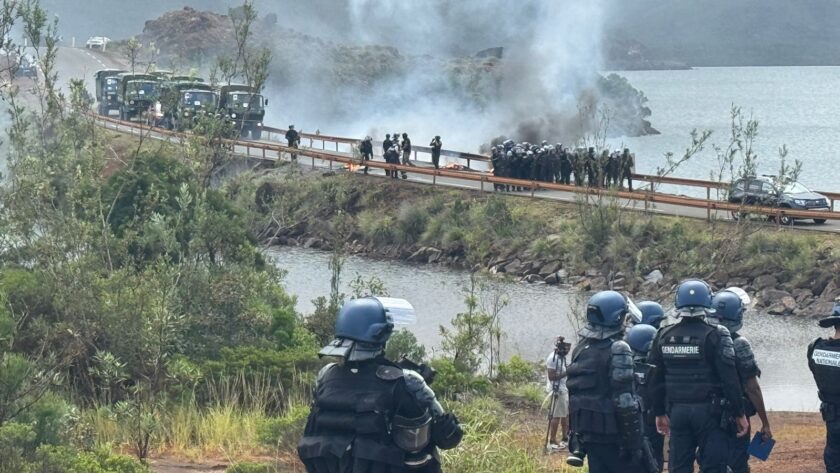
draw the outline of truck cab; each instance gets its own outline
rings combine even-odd
[[[119,94],[119,80],[117,76],[127,71],[116,69],[104,69],[95,72],[95,89],[96,99],[98,103],[98,111],[99,115],[109,116],[112,110],[119,111],[119,104],[117,99]]]
[[[203,116],[214,113],[217,108],[218,98],[211,86],[201,83],[192,83],[187,87],[179,89],[177,102],[172,111],[172,126],[179,130],[191,129],[196,120]]]
[[[220,88],[218,111],[225,119],[233,123],[242,138],[249,138],[259,140],[261,136],[265,111],[268,101],[261,95],[256,93],[254,88],[244,85],[225,85]]]
[[[119,90],[117,99],[119,107],[121,120],[127,121],[139,118],[145,119],[158,101],[160,92],[160,84],[158,78],[153,75],[147,74],[138,74],[124,73],[117,76],[119,83]]]

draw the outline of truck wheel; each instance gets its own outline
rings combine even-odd
[[[824,224],[826,223],[826,219],[814,219],[814,222],[817,224]]]

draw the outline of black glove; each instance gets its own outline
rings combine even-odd
[[[431,431],[432,439],[437,447],[446,450],[456,447],[462,440],[464,433],[462,428],[454,414],[448,413],[434,419]]]

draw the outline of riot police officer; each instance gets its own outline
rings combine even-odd
[[[367,164],[367,161],[371,160],[373,156],[373,150],[372,137],[366,136],[360,143],[359,149],[362,156],[364,162]],[[364,167],[364,174],[368,174],[368,167],[366,164]]]
[[[819,397],[821,401],[820,411],[826,424],[826,444],[824,452],[824,460],[827,473],[840,473],[840,303],[835,303],[832,314],[819,321],[819,326],[825,328],[834,328],[834,335],[829,338],[818,338],[809,345],[807,353],[809,367],[812,372],[817,385]]]
[[[288,129],[285,135],[287,141],[287,145],[289,148],[298,149],[300,144],[300,135],[295,129],[295,125],[289,125]],[[291,161],[297,161],[297,153],[292,151],[291,156]]]
[[[580,332],[581,339],[573,351],[568,371],[567,386],[570,398],[570,428],[574,433],[570,450],[573,454],[581,450],[589,457],[589,472],[594,473],[631,473],[639,470],[642,449],[641,412],[635,389],[634,365],[630,347],[622,340],[628,304],[624,296],[616,291],[602,291],[591,297],[587,307],[587,324]],[[576,457],[570,456],[568,463],[580,466],[572,462]]]
[[[642,322],[632,327],[627,331],[626,340],[633,353],[634,365],[634,371],[636,376],[637,390],[641,399],[643,419],[643,432],[656,464],[656,470],[661,472],[664,465],[664,436],[657,432],[652,408],[653,396],[649,382],[654,366],[647,362],[650,349],[657,330],[654,326]]]
[[[730,290],[725,290],[715,294],[712,300],[712,306],[715,312],[706,318],[709,322],[724,326],[729,330],[733,341],[737,370],[742,388],[745,395],[744,402],[745,414],[748,419],[757,413],[762,423],[762,435],[764,442],[773,438],[765,407],[763,395],[758,380],[761,374],[749,341],[738,333],[742,326],[744,307],[741,296]],[[733,473],[749,473],[750,469],[748,464],[749,456],[748,451],[750,439],[748,434],[742,437],[730,435],[730,456],[728,464]]]
[[[736,369],[733,342],[728,330],[722,326],[709,324],[704,320],[707,313],[713,312],[711,289],[703,280],[687,280],[677,288],[675,306],[681,321],[658,331],[648,361],[656,367],[651,383],[657,430],[664,435],[670,435],[669,471],[673,473],[693,472],[695,458],[704,473],[727,473],[729,429],[723,420],[734,419],[736,432],[739,437],[747,435],[748,421],[744,415],[743,396]]]
[[[392,318],[377,298],[362,298],[348,301],[338,313],[335,333],[336,339],[320,351],[319,356],[337,357],[339,361],[325,366],[318,374],[314,399],[303,437],[298,446],[298,453],[308,473],[441,472],[437,448],[454,448],[461,440],[463,432],[455,416],[445,412],[424,380],[416,371],[404,369],[384,357],[385,344],[393,330]]]
[[[641,324],[650,325],[659,330],[661,323],[665,320],[665,314],[662,306],[658,303],[651,301],[642,301],[637,304],[637,306],[642,315]]]

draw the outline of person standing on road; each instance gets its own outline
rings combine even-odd
[[[669,473],[693,473],[695,459],[704,473],[727,473],[729,455],[729,436],[734,432],[739,437],[746,435],[750,424],[744,414],[743,395],[738,376],[733,341],[727,328],[707,323],[704,318],[713,311],[711,289],[705,281],[687,280],[677,287],[675,306],[681,321],[658,331],[647,362],[655,366],[650,387],[653,393],[653,412],[656,416],[656,425],[658,432],[670,438]],[[728,419],[734,419],[734,426],[728,424]]]
[[[410,157],[411,159],[411,142],[407,134],[408,133],[403,133],[402,136],[401,151],[402,149],[402,166],[411,166]],[[404,171],[402,171],[402,179],[407,179],[407,173]]]
[[[834,335],[829,338],[818,338],[809,345],[807,353],[809,367],[814,377],[818,390],[818,394],[821,401],[820,411],[826,426],[826,445],[824,451],[824,461],[827,473],[840,473],[840,303],[836,302],[831,315],[820,320],[818,325],[823,328],[834,328]]]
[[[391,134],[386,134],[386,137],[382,144],[383,154],[383,158],[386,163],[390,163],[388,154],[390,150],[393,145],[393,141],[391,139]],[[388,169],[385,170],[386,177],[390,177],[392,172]]]
[[[546,451],[551,452],[565,449],[568,441],[568,417],[569,407],[568,390],[566,386],[567,368],[567,355],[571,347],[562,335],[556,338],[554,350],[546,357],[547,383],[547,391],[551,400],[549,407],[549,438]],[[557,434],[559,428],[561,432],[561,441],[557,442]]]
[[[569,464],[580,466],[582,462],[577,453],[581,452],[589,456],[589,473],[633,473],[641,471],[642,441],[641,413],[636,391],[633,356],[629,345],[623,340],[628,304],[624,296],[616,291],[602,291],[592,296],[588,302],[586,316],[587,324],[580,332],[581,339],[573,351],[568,371],[567,387],[569,392],[571,437]]]
[[[359,147],[363,160],[365,164],[364,169],[364,174],[368,174],[368,169],[367,162],[373,158],[373,150],[372,137],[366,136],[361,142]]]
[[[300,135],[295,129],[295,125],[289,125],[288,129],[285,135],[287,142],[288,148],[298,149],[300,142]],[[297,153],[293,152],[291,154],[291,160],[296,162],[297,158]]]
[[[634,171],[635,167],[635,158],[630,152],[628,148],[625,148],[621,157],[620,164],[621,162],[621,183],[619,187],[621,187],[625,178],[628,184],[628,190],[633,193],[632,175]]]
[[[439,135],[434,137],[430,144],[431,149],[432,161],[435,169],[439,169],[439,164],[441,153],[442,146],[442,142]]]
[[[730,331],[733,341],[737,370],[743,391],[745,395],[744,401],[745,413],[748,420],[753,416],[757,414],[762,423],[761,430],[763,441],[768,441],[772,439],[772,435],[761,388],[758,382],[761,372],[757,364],[749,341],[738,333],[742,326],[744,307],[741,297],[733,291],[725,290],[717,293],[712,300],[712,306],[715,312],[706,319],[711,323],[724,326]],[[747,435],[740,437],[730,434],[730,457],[728,465],[733,473],[749,473],[750,469],[748,465],[750,436],[748,430]]]

